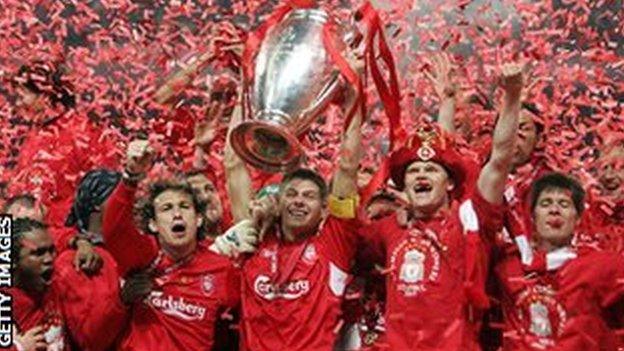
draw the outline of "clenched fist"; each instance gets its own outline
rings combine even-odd
[[[524,71],[525,65],[517,63],[511,63],[505,64],[501,67],[500,81],[500,85],[505,91],[507,95],[514,96],[520,96],[523,87],[524,81]]]
[[[147,173],[153,164],[154,156],[154,152],[147,140],[132,140],[128,146],[126,154],[126,172],[134,175]]]

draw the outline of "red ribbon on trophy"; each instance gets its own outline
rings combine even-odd
[[[347,114],[344,123],[344,129],[347,129],[357,108],[362,108],[362,117],[367,116],[364,112],[366,99],[364,86],[366,82],[366,74],[370,67],[370,73],[386,113],[389,123],[391,149],[405,139],[407,135],[401,124],[400,101],[400,91],[393,57],[384,35],[382,22],[377,12],[370,3],[366,2],[356,13],[366,28],[364,47],[365,70],[363,79],[354,71],[344,56],[343,48],[335,40],[339,35],[341,29],[338,24],[330,19],[323,25],[322,40],[330,62],[335,66],[344,79],[345,83],[351,85],[359,94],[357,102]],[[248,36],[242,59],[245,79],[244,96],[244,111],[251,111],[249,82],[252,82],[256,73],[254,61],[269,30],[282,21],[291,11],[301,9],[312,9],[316,7],[315,1],[305,0],[291,1],[275,10],[260,28]],[[363,197],[368,198],[387,178],[387,167],[382,167],[378,173],[363,192]],[[387,70],[388,81],[385,80],[378,58],[382,60]]]

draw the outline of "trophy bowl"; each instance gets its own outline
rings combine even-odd
[[[325,109],[341,86],[339,72],[333,64],[324,44],[323,32],[326,23],[332,20],[325,11],[316,9],[296,9],[287,14],[281,21],[267,31],[255,59],[253,81],[248,84],[251,88],[248,104],[250,108],[246,116],[246,120],[233,129],[230,141],[234,150],[246,163],[268,172],[282,172],[290,170],[297,166],[303,157],[303,149],[299,141],[315,120]],[[346,47],[341,33],[334,33],[332,45],[341,50]]]

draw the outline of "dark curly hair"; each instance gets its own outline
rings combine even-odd
[[[197,231],[197,239],[202,240],[206,234],[206,225],[207,221],[205,217],[206,203],[200,200],[197,194],[187,182],[176,178],[174,179],[158,180],[149,185],[146,198],[139,203],[137,207],[138,215],[140,219],[140,225],[143,231],[151,235],[158,235],[149,228],[149,221],[155,219],[155,213],[154,200],[161,194],[166,191],[175,191],[185,193],[190,195],[192,199],[194,208],[197,213],[202,219],[202,224]]]
[[[532,213],[537,205],[537,201],[541,193],[546,190],[557,189],[567,190],[571,192],[572,201],[579,216],[583,213],[585,204],[585,192],[580,182],[573,178],[562,173],[557,172],[553,172],[544,175],[533,182],[530,195],[530,206]]]
[[[37,230],[47,230],[48,226],[39,221],[28,218],[17,218],[12,221],[11,235],[12,239],[11,255],[14,261],[12,262],[17,262],[22,248],[22,243],[21,241],[25,234]]]

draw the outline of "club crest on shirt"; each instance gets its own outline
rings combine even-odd
[[[537,347],[541,348],[553,346],[555,338],[561,335],[567,320],[567,315],[565,309],[556,299],[556,292],[549,286],[537,285],[528,288],[519,295],[518,299],[516,312],[518,318],[522,324],[522,332],[532,336],[535,340],[531,342]]]
[[[212,274],[207,274],[202,277],[201,282],[202,291],[203,291],[205,295],[211,295],[215,288],[214,277]]]
[[[440,270],[440,254],[430,241],[420,236],[410,236],[397,245],[392,252],[390,264],[396,268],[392,274],[398,291],[402,292],[405,297],[413,297],[427,290],[428,283],[435,281],[439,278]]]
[[[317,257],[317,252],[314,244],[308,244],[306,247],[302,256],[304,262],[308,264],[313,264],[316,260],[318,256]]]

